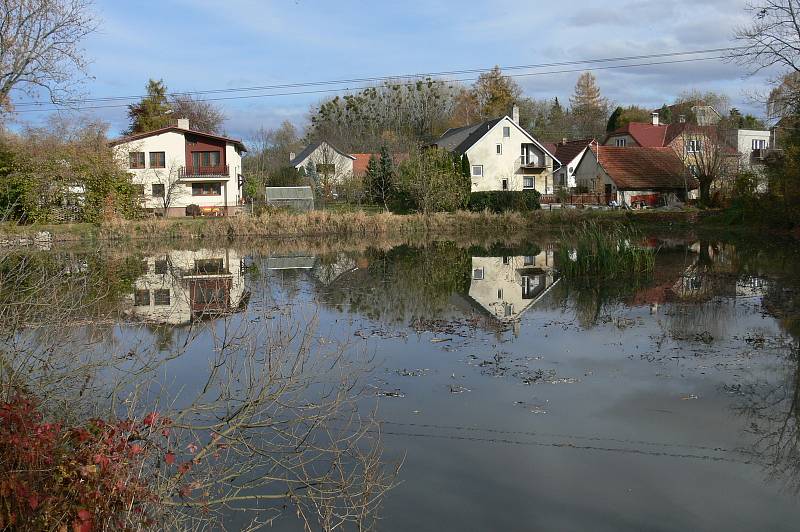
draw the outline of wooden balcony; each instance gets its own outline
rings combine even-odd
[[[179,176],[181,179],[192,178],[217,178],[222,177],[226,178],[229,177],[229,165],[217,165],[215,166],[187,166],[179,168]]]

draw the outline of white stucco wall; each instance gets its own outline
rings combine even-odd
[[[750,168],[755,164],[759,163],[752,158],[752,144],[753,140],[763,140],[765,144],[765,148],[771,148],[771,135],[770,131],[764,130],[753,130],[740,129],[730,133],[729,138],[730,144],[734,146],[741,155],[740,164],[742,168]]]
[[[553,193],[553,159],[543,150],[533,143],[530,139],[510,118],[506,117],[499,122],[471,147],[466,152],[471,166],[479,165],[483,166],[483,177],[472,175],[472,192],[493,191],[503,190],[502,185],[503,179],[508,179],[509,190],[519,191],[523,190],[524,176],[534,176],[534,188],[542,193]],[[532,158],[547,165],[545,169],[540,171],[529,170],[521,171],[520,166],[521,146],[529,144]],[[510,137],[503,137],[503,127],[510,127]],[[496,154],[496,147],[499,143],[502,147],[502,154]]]
[[[556,186],[561,186],[562,181],[567,188],[573,188],[577,186],[575,174],[578,164],[581,160],[584,154],[588,148],[586,148],[578,154],[575,158],[567,162],[562,161],[563,166],[556,172],[556,177],[555,182]]]
[[[177,131],[169,131],[164,133],[115,145],[113,149],[121,166],[131,174],[133,183],[144,186],[144,207],[151,209],[163,208],[162,198],[152,196],[152,185],[170,183],[177,179],[181,168],[186,166],[186,144],[184,133]],[[238,176],[241,172],[241,156],[232,143],[227,143],[225,150],[226,163],[229,171],[227,180],[205,178],[195,179],[187,178],[182,180],[170,208],[182,209],[191,204],[207,207],[236,206],[239,200]],[[221,196],[192,196],[192,182],[221,182]],[[165,152],[165,169],[150,168],[149,152]],[[129,156],[130,152],[145,152],[145,168],[141,169],[130,168]]]

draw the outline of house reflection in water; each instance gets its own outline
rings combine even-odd
[[[132,316],[148,322],[178,325],[190,323],[199,319],[216,317],[241,311],[247,304],[249,298],[244,285],[244,262],[236,251],[227,249],[216,250],[202,249],[193,251],[183,250],[171,251],[162,255],[148,257],[143,262],[145,273],[136,280],[130,312]]]
[[[505,325],[512,325],[516,331],[521,316],[547,293],[556,283],[553,264],[553,250],[546,250],[534,256],[478,257],[472,257],[471,279],[469,297],[476,306],[491,317]]]

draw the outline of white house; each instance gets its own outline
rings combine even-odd
[[[317,141],[308,145],[297,155],[291,153],[289,165],[298,170],[303,169],[308,171],[312,163],[317,174],[328,178],[333,183],[339,182],[343,179],[353,176],[353,164],[356,159],[353,155],[345,153],[326,141]]]
[[[554,193],[553,171],[561,165],[554,155],[519,125],[519,111],[515,105],[512,117],[506,116],[459,128],[450,128],[432,145],[460,155],[466,155],[471,165],[472,192],[509,190],[513,191],[536,190],[543,194]]]
[[[187,119],[179,119],[176,125],[117,139],[110,143],[118,160],[132,175],[133,183],[140,187],[144,208],[168,216],[184,216],[189,205],[197,205],[203,215],[223,215],[235,213],[240,207],[242,154],[246,149],[242,141],[222,136],[191,130]]]
[[[584,154],[594,140],[590,138],[568,141],[566,138],[557,144],[550,146],[546,146],[557,158],[562,163],[561,167],[556,170],[555,179],[555,184],[556,188],[561,188],[574,189],[577,185],[575,173],[578,165]]]
[[[767,155],[768,150],[772,148],[771,141],[771,132],[767,130],[736,129],[729,132],[727,141],[740,155],[740,168],[747,169],[757,168],[762,166]]]

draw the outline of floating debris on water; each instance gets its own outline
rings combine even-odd
[[[452,394],[460,394],[465,392],[469,392],[472,391],[468,389],[463,386],[459,385],[449,385],[449,392]]]

